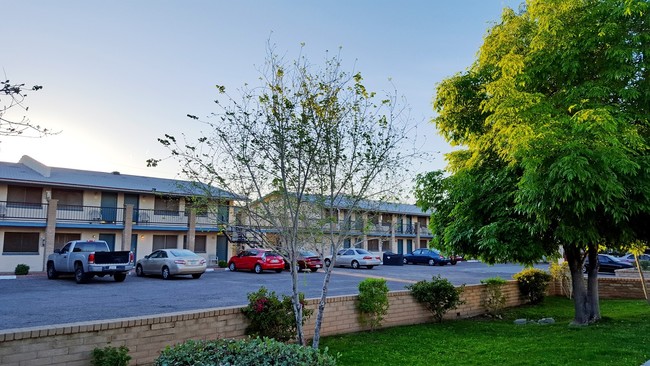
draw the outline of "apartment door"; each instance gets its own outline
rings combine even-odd
[[[397,246],[398,254],[404,254],[403,239],[398,239],[397,242]]]
[[[228,256],[228,244],[226,236],[222,235],[218,235],[217,238],[217,243],[216,254],[218,259],[228,261],[229,257]]]
[[[407,253],[412,253],[413,249],[413,241],[411,239],[407,239]]]
[[[116,222],[117,210],[117,193],[109,192],[102,192],[101,201],[101,215],[102,221],[112,223]]]
[[[113,251],[115,250],[115,234],[111,234],[103,233],[105,234],[100,233],[99,236],[99,240],[106,241],[108,245],[110,250]]]
[[[133,222],[138,222],[139,206],[139,195],[137,194],[125,194],[124,197],[124,204],[126,205],[128,204],[133,205]]]
[[[138,235],[136,234],[132,234],[131,237],[131,246],[130,251],[133,252],[135,258],[137,259],[137,245]]]

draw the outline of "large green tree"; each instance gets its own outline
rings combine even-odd
[[[438,247],[479,257],[490,263],[512,260],[527,263],[563,249],[572,274],[575,305],[575,323],[585,324],[599,319],[597,276],[597,251],[599,245],[619,246],[637,239],[647,240],[650,215],[650,157],[648,153],[650,102],[650,6],[648,0],[530,0],[517,11],[505,8],[501,21],[490,29],[474,63],[467,71],[444,80],[437,88],[434,107],[438,113],[434,120],[440,133],[452,144],[461,147],[448,155],[448,171],[420,175],[415,188],[419,206],[434,209],[431,222]],[[589,257],[586,286],[582,275],[584,259]]]

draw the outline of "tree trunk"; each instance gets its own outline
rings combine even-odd
[[[573,246],[565,246],[565,252],[568,264],[570,269],[572,281],[572,288],[575,314],[572,324],[583,325],[588,324],[589,318],[589,309],[587,291],[585,284],[583,272],[583,260],[580,248]],[[589,266],[593,265],[592,261]]]
[[[298,288],[298,266],[294,259],[294,263],[291,267],[292,285],[292,302],[296,325],[296,339],[297,343],[304,346],[305,345],[304,332],[302,323],[303,315],[303,308],[300,300]]]
[[[599,267],[598,256],[598,245],[592,243],[588,245],[588,256],[590,265],[588,269],[587,288],[588,322],[595,322],[601,319],[599,304],[598,279],[598,271]]]
[[[332,266],[327,267],[322,289],[321,296],[319,302],[317,316],[315,324],[314,333],[314,337],[312,342],[312,346],[315,350],[319,348],[320,336],[320,331],[324,315],[326,305],[326,301],[330,278],[333,265],[335,258],[336,257],[332,257]]]

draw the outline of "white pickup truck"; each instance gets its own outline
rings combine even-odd
[[[120,282],[124,281],[128,273],[134,266],[134,256],[132,252],[128,251],[110,251],[108,244],[104,241],[75,240],[66,243],[64,247],[60,249],[55,249],[53,254],[48,256],[47,265],[47,275],[49,279],[55,279],[61,274],[73,274],[77,283],[86,283],[95,276],[101,276],[109,275],[113,276],[115,281]]]

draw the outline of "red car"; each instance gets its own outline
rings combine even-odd
[[[300,250],[296,259],[299,270],[303,270],[308,269],[313,272],[319,271],[317,270],[323,267],[323,263],[319,255],[311,251]],[[285,262],[285,269],[290,270],[290,263],[287,259]]]
[[[247,249],[240,252],[235,256],[231,257],[228,263],[228,267],[230,271],[245,270],[251,270],[258,274],[265,270],[274,270],[278,273],[283,271],[285,264],[283,257],[279,254],[273,251],[254,248],[252,249]]]

